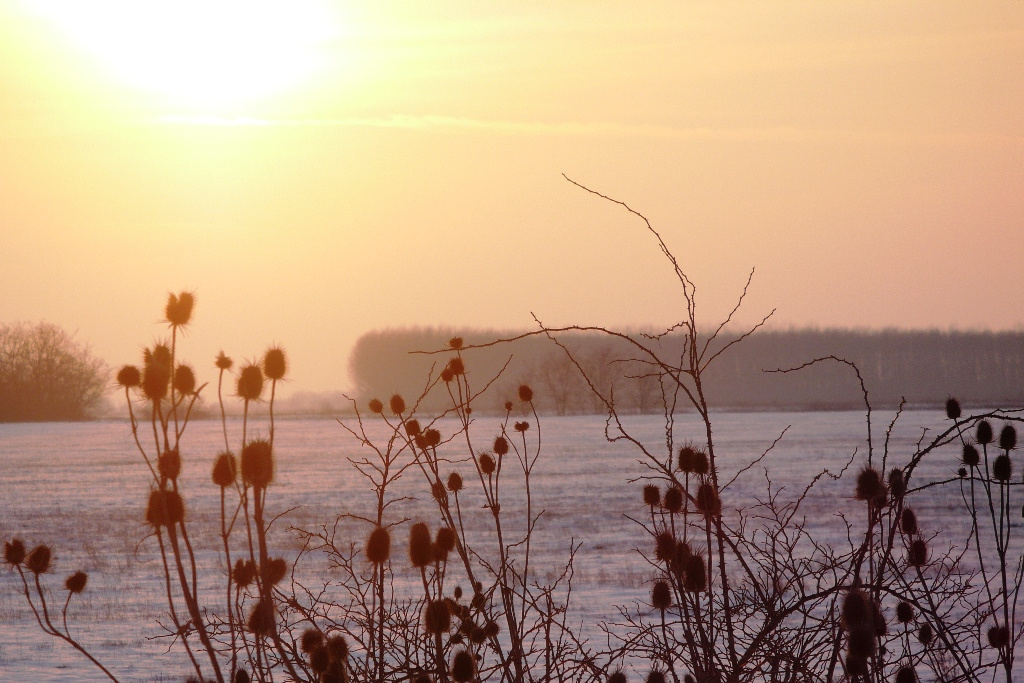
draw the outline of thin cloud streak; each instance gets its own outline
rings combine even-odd
[[[430,115],[400,115],[379,118],[281,119],[176,115],[165,115],[156,120],[159,125],[223,127],[283,127],[388,128],[392,129],[478,131],[510,135],[571,136],[581,137],[600,136],[688,140],[810,140],[831,141],[846,139],[858,141],[899,142],[941,146],[974,145],[979,144],[1024,146],[1024,136],[999,135],[982,132],[933,133],[912,131],[880,131],[828,128],[811,128],[787,126],[721,128],[626,124],[610,122],[519,122]]]

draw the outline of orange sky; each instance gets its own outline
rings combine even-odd
[[[167,291],[196,290],[198,305],[185,356],[209,377],[218,349],[243,360],[279,342],[292,356],[292,390],[345,388],[349,346],[367,329],[410,325],[531,326],[531,311],[550,324],[667,325],[677,320],[680,300],[654,243],[626,213],[567,184],[561,173],[630,203],[651,219],[697,284],[700,309],[709,323],[730,309],[751,267],[758,269],[745,320],[778,308],[774,325],[1021,329],[1024,319],[1024,2],[881,2],[449,3],[305,2],[303,14],[256,25],[245,12],[272,13],[272,3],[242,3],[221,16],[186,9],[218,3],[154,3],[170,14],[122,18],[117,2],[97,0],[69,15],[56,0],[0,0],[0,322],[44,319],[68,327],[112,365],[136,361],[140,347],[156,338]]]

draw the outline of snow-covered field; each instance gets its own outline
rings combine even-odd
[[[156,544],[142,518],[150,480],[125,422],[0,425],[0,539],[23,538],[28,546],[51,544],[57,560],[47,581],[62,602],[64,577],[79,569],[89,572],[89,587],[71,609],[72,633],[125,681],[181,681],[188,674],[183,654],[158,634],[166,616]],[[542,418],[542,454],[532,484],[535,508],[545,512],[533,543],[540,575],[558,568],[571,541],[583,542],[576,561],[575,613],[587,634],[596,638],[599,620],[615,616],[615,606],[647,600],[651,571],[633,549],[649,545],[645,535],[626,515],[642,515],[641,484],[634,480],[646,474],[632,445],[606,442],[602,417]],[[788,425],[786,436],[761,464],[747,472],[724,496],[724,507],[746,507],[765,491],[765,467],[775,486],[795,494],[821,469],[839,470],[857,450],[859,462],[867,453],[864,414],[853,412],[814,413],[723,413],[714,418],[716,448],[726,477],[762,453]],[[311,529],[344,513],[370,514],[370,490],[347,460],[367,453],[341,426],[331,420],[283,420],[276,425],[277,473],[267,501],[270,514],[295,508],[274,528],[275,553],[293,558],[299,546],[288,525]],[[19,591],[16,573],[0,568],[0,681],[101,681],[107,679],[71,648],[40,633]],[[184,439],[182,485],[195,539],[209,562],[215,562],[218,491],[208,478],[214,457],[223,447],[219,421],[191,423]],[[864,513],[851,499],[852,479],[836,484],[824,479],[804,509],[813,525],[840,543],[837,512]],[[925,529],[937,528],[962,541],[966,521],[956,489],[947,487],[919,497],[914,503]],[[946,417],[937,411],[907,411],[890,439],[891,464],[902,464],[925,428],[942,429]],[[420,500],[404,502],[395,513],[437,524],[420,472],[411,470],[397,488],[396,495],[417,495]],[[926,479],[948,477],[957,468],[959,449],[952,446],[926,460],[918,475]],[[629,423],[650,447],[664,453],[664,423],[655,416],[633,417]],[[513,475],[502,496],[505,519],[523,519]],[[702,426],[689,414],[676,422],[676,439],[701,442]],[[481,417],[473,427],[482,449],[498,432],[497,418]],[[876,448],[883,442],[887,415],[876,417]],[[487,518],[471,504],[466,506],[482,530]],[[362,545],[365,528],[351,525],[352,541]],[[453,458],[466,457],[454,444],[446,452]],[[469,466],[455,462],[450,468],[469,475]],[[237,423],[229,425],[232,435],[241,432]]]

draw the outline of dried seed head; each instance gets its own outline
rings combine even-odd
[[[842,624],[847,630],[851,630],[855,626],[865,622],[868,618],[870,611],[870,604],[866,595],[859,589],[851,589],[845,594],[841,609]]]
[[[455,549],[457,537],[453,529],[444,525],[437,530],[436,539],[435,543],[438,548],[445,556]]]
[[[656,507],[660,505],[660,500],[661,496],[659,487],[657,485],[650,484],[643,486],[643,496],[644,504],[651,507]]]
[[[400,395],[396,394],[390,397],[389,406],[392,413],[397,416],[402,414],[405,410],[406,406],[403,398]]]
[[[127,388],[131,388],[138,387],[141,383],[141,374],[138,368],[133,365],[124,365],[119,371],[117,375],[117,381],[120,386]]]
[[[963,464],[969,467],[973,467],[978,466],[980,459],[980,455],[978,450],[973,444],[964,444],[962,454],[962,460]]]
[[[467,621],[468,622],[463,622],[467,625],[468,633],[468,637],[471,643],[479,645],[485,642],[487,638],[484,628]]]
[[[184,521],[184,506],[181,496],[173,490],[151,490],[146,511],[146,522],[155,527],[166,526]]]
[[[1005,648],[1009,643],[1009,632],[1007,628],[997,624],[989,629],[987,634],[989,643],[993,648]]]
[[[436,429],[427,429],[424,433],[425,444],[429,447],[437,447],[441,442],[441,433]]]
[[[349,648],[346,640],[342,635],[338,634],[332,636],[327,639],[325,647],[331,662],[341,662],[347,659],[349,652]]]
[[[369,400],[368,405],[368,409],[373,413],[379,414],[383,412],[383,404],[378,398],[374,398]]]
[[[442,600],[428,600],[424,608],[423,620],[425,632],[432,634],[447,633],[451,627],[451,615],[447,601]]]
[[[908,547],[907,561],[910,566],[919,567],[927,564],[928,551],[926,542],[922,539],[915,539]]]
[[[450,383],[454,379],[455,375],[450,368],[446,367],[441,371],[440,376],[441,380],[446,383]]]
[[[695,461],[697,451],[692,445],[686,444],[680,448],[678,455],[678,469],[686,473],[694,473]]]
[[[900,601],[897,606],[896,611],[897,620],[901,623],[906,624],[912,622],[915,615],[914,610],[911,604],[905,601]]]
[[[433,560],[433,552],[431,535],[427,526],[424,522],[413,524],[410,530],[409,547],[409,552],[410,560],[413,566],[419,568],[427,567]]]
[[[301,650],[307,654],[315,650],[323,647],[324,639],[324,634],[315,628],[308,628],[302,633],[300,643]]]
[[[258,488],[265,488],[273,481],[274,463],[272,449],[269,441],[262,439],[253,440],[243,448],[241,459],[241,473],[243,483]]]
[[[721,514],[721,502],[717,492],[710,482],[699,485],[695,499],[697,508],[704,516],[709,518]]]
[[[449,340],[448,344],[450,348],[454,350],[458,350],[462,349],[463,345],[463,337],[454,337]]]
[[[249,631],[258,635],[269,635],[273,633],[275,628],[275,611],[272,604],[269,600],[260,600],[253,608],[247,620],[246,624]]]
[[[221,488],[225,488],[234,484],[236,479],[237,467],[234,455],[230,452],[221,452],[215,461],[212,473],[212,479],[215,484]]]
[[[519,432],[523,433],[529,430],[529,426],[530,426],[528,421],[524,421],[520,422],[516,422],[514,425],[514,429]]]
[[[1010,424],[1005,424],[1001,430],[999,440],[999,447],[1004,450],[1007,451],[1015,449],[1017,440],[1017,435],[1015,427]]]
[[[916,673],[913,667],[905,664],[899,667],[896,673],[894,680],[895,683],[917,683],[917,678]]]
[[[507,454],[509,450],[509,446],[508,443],[504,437],[499,436],[495,440],[493,449],[496,454],[500,456]]]
[[[249,673],[244,669],[237,669],[232,683],[250,683],[251,681]]]
[[[232,367],[233,363],[232,359],[229,357],[221,350],[215,359],[215,365],[218,369],[223,370],[228,370]]]
[[[411,437],[415,437],[421,433],[421,427],[417,419],[410,419],[405,422],[405,427],[407,435]]]
[[[851,654],[847,654],[845,661],[847,674],[851,680],[859,676],[866,676],[868,672],[867,660],[863,658],[857,657]]]
[[[436,481],[431,484],[431,493],[433,498],[438,501],[443,501],[447,500],[447,493],[444,485],[441,481]]]
[[[689,558],[686,564],[684,586],[688,592],[701,592],[705,590],[707,583],[707,570],[703,556],[696,554],[692,554]]]
[[[195,392],[196,384],[196,380],[194,372],[190,366],[184,365],[178,365],[175,371],[173,381],[173,387],[176,392],[185,395],[190,395]]]
[[[170,372],[168,366],[164,364],[156,362],[149,362],[144,367],[141,384],[145,396],[150,400],[156,402],[161,400],[166,397],[170,380]]]
[[[5,543],[4,554],[4,559],[6,563],[14,566],[19,565],[24,561],[26,554],[26,548],[22,540],[17,538]]]
[[[880,605],[878,602],[872,602],[872,620],[875,630],[876,636],[881,637],[887,635],[887,622]]]
[[[481,453],[478,457],[478,462],[481,472],[487,475],[492,474],[496,468],[496,464],[492,456],[486,453]]]
[[[240,558],[236,561],[232,574],[232,578],[239,587],[246,587],[252,583],[256,576],[256,564],[251,560],[244,560]]]
[[[672,486],[665,491],[663,506],[665,510],[673,514],[680,512],[683,506],[684,496],[682,489],[676,486]]]
[[[369,561],[374,564],[382,564],[388,560],[390,556],[391,537],[389,532],[386,528],[380,527],[376,527],[370,534],[367,541],[365,551],[366,556]]]
[[[646,679],[646,683],[666,683],[666,678],[665,673],[661,671],[656,669],[652,669],[648,674]]]
[[[171,367],[171,350],[169,345],[165,342],[160,342],[155,344],[151,349],[144,349],[144,364],[150,364],[161,365],[168,369]]]
[[[958,469],[958,476],[961,478],[966,478],[968,474],[967,469],[963,467],[962,467]]]
[[[266,351],[263,360],[263,371],[266,377],[271,380],[281,380],[287,372],[287,363],[285,354],[279,346],[274,346]]]
[[[928,622],[921,624],[918,630],[918,639],[920,643],[926,646],[932,642],[934,636],[933,629]]]
[[[309,658],[310,666],[315,673],[321,674],[325,672],[330,664],[330,659],[327,651],[324,647],[320,647],[309,652]]]
[[[672,533],[664,529],[655,536],[655,556],[657,560],[665,562],[671,561],[674,557],[676,546],[676,540]]]
[[[888,477],[889,489],[894,498],[902,498],[906,491],[906,482],[905,482],[903,470],[899,468],[893,468],[890,472]]]
[[[45,545],[39,545],[27,554],[24,560],[25,567],[34,574],[39,575],[47,572],[50,568],[52,557],[52,552],[50,547]]]
[[[994,478],[1001,481],[1007,481],[1011,478],[1012,472],[1012,464],[1008,455],[1004,453],[999,455],[993,462],[992,471]]]
[[[455,376],[463,375],[465,371],[464,361],[459,357],[452,357],[447,364],[447,369]]]
[[[86,573],[81,571],[79,571],[68,576],[65,582],[65,587],[70,593],[75,594],[83,592],[86,586],[88,577]]]
[[[627,683],[627,677],[623,670],[618,670],[609,675],[608,680],[607,678],[608,683]]]
[[[243,366],[240,371],[237,381],[237,396],[246,401],[258,401],[263,390],[264,380],[263,373],[259,365],[250,362]]]
[[[866,659],[874,654],[877,646],[877,640],[875,631],[870,624],[862,623],[854,626],[850,629],[847,641],[848,651],[849,655],[858,659]]]
[[[475,677],[475,661],[473,656],[468,650],[460,649],[454,655],[452,659],[451,670],[452,679],[457,683],[466,683]]]
[[[878,471],[873,468],[866,467],[858,475],[855,492],[855,496],[858,500],[869,501],[873,502],[885,495],[885,490],[881,476]]]
[[[161,476],[171,480],[176,480],[180,474],[181,468],[181,459],[178,449],[165,451],[158,456],[158,470]]]
[[[900,520],[900,525],[904,534],[913,535],[918,532],[918,528],[915,511],[911,508],[908,507],[903,509]]]
[[[527,384],[523,384],[518,387],[518,397],[521,402],[528,403],[532,401],[533,397],[533,391]]]
[[[986,445],[992,442],[993,438],[993,431],[990,423],[986,420],[982,420],[977,424],[976,435],[976,440],[978,444]]]
[[[492,620],[488,620],[484,626],[484,633],[486,637],[491,638],[495,637],[500,631],[500,627],[498,623]]]
[[[262,569],[262,578],[265,585],[273,586],[280,582],[287,574],[287,562],[282,558],[270,558]]]
[[[461,475],[457,472],[453,472],[448,476],[447,483],[447,487],[449,491],[456,493],[462,490],[464,484]]]
[[[513,405],[511,401],[506,401],[504,404],[504,408],[506,412],[510,412],[513,408]]]
[[[165,318],[172,326],[179,327],[187,325],[191,317],[194,304],[194,294],[187,292],[181,292],[179,295],[169,294],[167,303],[165,307]]]
[[[669,584],[663,580],[658,580],[653,586],[651,594],[651,600],[652,606],[656,609],[663,611],[669,608],[672,603],[672,599],[671,590]]]
[[[707,475],[710,470],[710,466],[708,454],[703,450],[698,449],[694,451],[694,455],[692,457],[692,472],[699,475]]]
[[[946,414],[949,419],[956,420],[961,416],[961,407],[959,402],[956,398],[950,397],[946,401],[945,406]]]

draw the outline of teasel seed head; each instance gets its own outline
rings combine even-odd
[[[905,535],[915,535],[918,531],[918,526],[915,511],[911,508],[907,507],[902,510],[900,521],[901,529]]]
[[[902,601],[897,604],[896,613],[897,619],[900,623],[905,624],[909,623],[914,620],[915,615],[913,607],[908,601]]]
[[[978,444],[986,445],[992,442],[993,438],[993,431],[990,423],[986,420],[982,420],[978,422],[976,430],[976,440]]]
[[[957,472],[959,478],[965,478],[968,476],[968,472],[966,468],[962,467],[960,467]]]
[[[528,421],[523,421],[521,422],[516,422],[514,425],[514,429],[519,432],[524,433],[529,430],[530,425]]]
[[[154,362],[148,362],[144,367],[141,384],[144,395],[151,401],[158,402],[166,397],[170,380],[170,372],[168,367],[162,363]]]
[[[686,565],[684,586],[688,592],[701,592],[705,590],[707,586],[707,569],[703,555],[698,554],[694,554],[689,557]]]
[[[422,568],[428,566],[434,559],[431,535],[427,526],[425,523],[420,522],[412,525],[410,530],[409,547],[409,556],[413,567]]]
[[[244,669],[237,669],[232,683],[251,683],[251,679],[249,673]]]
[[[246,623],[248,630],[253,633],[259,635],[270,635],[274,632],[275,628],[276,617],[274,608],[272,604],[269,600],[260,600],[252,609]]]
[[[511,401],[506,401],[504,404],[504,411],[509,412],[513,409],[513,405]]]
[[[410,419],[405,422],[405,429],[408,436],[414,437],[421,433],[421,427],[417,419]]]
[[[979,465],[980,461],[980,455],[978,449],[972,444],[964,444],[962,454],[962,460],[963,464],[969,467],[974,467]]]
[[[158,470],[161,476],[167,479],[175,480],[179,477],[181,470],[181,459],[178,449],[166,450],[158,456]]]
[[[961,416],[961,407],[959,402],[956,398],[950,397],[946,399],[945,408],[946,414],[949,419],[956,420]]]
[[[390,532],[386,528],[377,526],[370,534],[366,544],[365,553],[368,560],[373,564],[382,564],[388,561],[390,556],[391,542]]]
[[[508,443],[504,437],[500,436],[495,439],[494,444],[493,450],[497,455],[502,456],[508,453],[509,447]]]
[[[185,514],[184,505],[181,497],[175,490],[157,490],[150,491],[146,512],[146,521],[153,527],[167,526],[182,522]]]
[[[710,482],[699,485],[695,499],[697,508],[705,517],[710,518],[721,514],[721,501],[716,490]]]
[[[173,383],[173,387],[175,391],[183,395],[191,395],[195,392],[196,384],[196,380],[194,372],[190,366],[181,364],[177,367],[174,374]]]
[[[656,609],[663,611],[671,607],[672,601],[672,596],[669,584],[663,580],[658,580],[652,588],[651,597],[652,606]]]
[[[866,676],[868,673],[867,659],[861,658],[848,653],[845,659],[846,671],[851,681],[858,676]]]
[[[86,586],[88,577],[86,573],[81,571],[77,571],[66,578],[65,585],[66,590],[73,594],[78,594],[84,591]]]
[[[323,674],[327,669],[330,664],[330,660],[329,655],[325,647],[319,647],[309,652],[309,661],[311,669],[318,674]]]
[[[466,683],[474,679],[476,673],[475,660],[471,653],[465,649],[460,649],[453,655],[451,666],[451,675],[453,680],[457,683]]]
[[[285,354],[282,348],[277,345],[268,349],[265,353],[263,361],[263,371],[266,377],[271,380],[281,380],[285,376],[287,369],[287,362]]]
[[[346,660],[349,654],[349,648],[346,640],[340,633],[329,637],[326,642],[325,648],[328,653],[331,662],[342,662]]]
[[[872,602],[872,620],[875,630],[876,636],[881,637],[887,635],[887,622],[880,604],[877,602]]]
[[[1007,451],[1015,449],[1017,441],[1017,435],[1015,427],[1010,424],[1005,424],[1001,430],[999,440],[999,447],[1004,450]]]
[[[694,459],[696,455],[696,451],[691,444],[685,444],[679,449],[678,458],[678,469],[686,473],[690,473],[694,472]]]
[[[250,585],[256,577],[256,564],[251,560],[244,560],[240,558],[236,561],[232,573],[232,577],[236,585],[244,588]]]
[[[396,394],[390,398],[389,403],[390,410],[394,415],[399,416],[405,412],[406,406],[404,399],[400,395]]]
[[[300,643],[301,650],[307,654],[316,649],[322,648],[324,643],[324,636],[322,632],[315,628],[309,628],[304,630],[301,636]]]
[[[447,384],[454,380],[455,376],[449,367],[447,367],[442,370],[440,374],[440,378],[443,382]]]
[[[272,448],[268,440],[262,439],[257,439],[252,441],[243,448],[241,458],[241,473],[243,483],[258,488],[265,488],[273,481],[274,463]]]
[[[534,396],[533,391],[527,384],[523,384],[518,387],[518,396],[520,401],[526,403],[532,402],[533,396]]]
[[[426,430],[423,432],[425,443],[428,447],[437,447],[441,442],[441,433],[436,429],[431,428]]]
[[[498,623],[492,620],[488,620],[484,625],[484,633],[486,637],[491,638],[497,636],[500,631],[500,627]]]
[[[32,549],[27,555],[24,560],[24,565],[28,570],[37,575],[48,572],[51,566],[52,554],[51,547],[44,545],[39,545]]]
[[[655,539],[655,549],[654,551],[655,557],[658,561],[667,562],[671,561],[674,557],[676,546],[676,540],[670,531],[664,530],[656,534]]]
[[[218,369],[223,370],[228,370],[232,367],[233,363],[232,359],[229,357],[221,350],[215,359],[215,365]]]
[[[875,631],[869,623],[861,623],[852,627],[849,631],[847,640],[848,652],[851,656],[860,659],[866,659],[874,654],[877,646],[877,639]]]
[[[666,677],[664,672],[657,669],[650,670],[646,679],[645,683],[666,683]]]
[[[119,371],[117,375],[117,381],[120,386],[126,388],[134,388],[140,386],[142,380],[140,370],[135,365],[124,365]]]
[[[855,497],[859,500],[874,502],[880,497],[885,495],[885,488],[881,476],[878,471],[870,467],[865,467],[859,474],[857,478],[855,493]]]
[[[842,624],[846,630],[850,630],[858,624],[864,623],[868,618],[870,612],[869,601],[865,593],[859,588],[849,589],[844,597],[841,609]]]
[[[710,471],[710,464],[707,452],[701,449],[696,449],[692,458],[692,473],[700,475],[707,475]]]
[[[225,488],[234,484],[236,480],[237,472],[236,460],[233,453],[227,451],[219,454],[214,464],[212,472],[212,479],[215,484],[221,488]]]
[[[463,337],[454,337],[449,340],[448,344],[451,349],[455,350],[459,350],[463,348]]]
[[[478,463],[481,471],[486,475],[492,474],[496,468],[496,464],[492,456],[486,453],[481,453],[478,457]]]
[[[910,665],[904,664],[899,667],[894,678],[894,683],[917,683],[917,677],[914,668]]]
[[[461,475],[457,472],[451,472],[448,477],[447,482],[447,487],[449,491],[456,493],[462,490],[464,483]]]
[[[6,563],[12,566],[20,565],[24,560],[27,554],[24,542],[20,539],[15,538],[10,541],[5,543],[4,554],[4,559]]]
[[[907,560],[910,566],[919,567],[927,564],[928,550],[926,542],[922,539],[915,539],[909,544]]]
[[[287,563],[283,558],[270,558],[262,568],[262,578],[265,585],[273,586],[277,584],[286,577],[288,568]]]
[[[444,556],[440,559],[445,559],[449,553],[455,549],[457,541],[457,537],[455,532],[451,527],[443,526],[438,528],[436,536],[435,544]]]
[[[643,496],[644,504],[650,507],[656,507],[660,505],[661,499],[660,488],[656,485],[652,484],[648,484],[643,487]]]
[[[424,608],[423,621],[425,631],[429,634],[436,634],[447,633],[451,628],[451,615],[447,601],[443,600],[428,600]]]
[[[671,486],[665,491],[663,505],[665,510],[672,514],[680,512],[683,508],[684,496],[682,489],[676,486]]]
[[[179,295],[169,294],[167,303],[165,307],[165,315],[166,321],[175,327],[182,327],[188,324],[190,320],[194,304],[194,295],[189,292],[181,292]]]
[[[987,634],[989,644],[994,648],[1005,648],[1009,643],[1009,630],[1005,627],[997,624],[989,629]]]
[[[447,500],[447,492],[444,484],[440,481],[436,481],[431,484],[431,493],[433,498],[438,501],[442,502]]]
[[[1004,453],[995,458],[992,468],[992,472],[995,479],[1006,482],[1011,478],[1012,472],[1012,464],[1008,455]]]
[[[903,470],[900,468],[893,468],[890,472],[888,478],[889,489],[892,495],[896,499],[900,499],[906,494],[906,483]]]
[[[240,370],[237,382],[237,396],[246,401],[258,401],[263,391],[264,379],[263,373],[259,365],[251,362],[243,366]]]
[[[373,413],[379,414],[383,412],[383,402],[376,398],[374,398],[369,400],[368,405],[368,409]]]
[[[934,635],[933,629],[930,624],[926,622],[919,627],[917,635],[920,643],[927,646],[932,642]]]
[[[463,360],[457,356],[450,359],[447,365],[447,369],[455,376],[463,375],[465,372],[465,368]]]
[[[612,673],[608,676],[607,683],[627,683],[627,679],[626,675],[624,671],[620,669]]]

